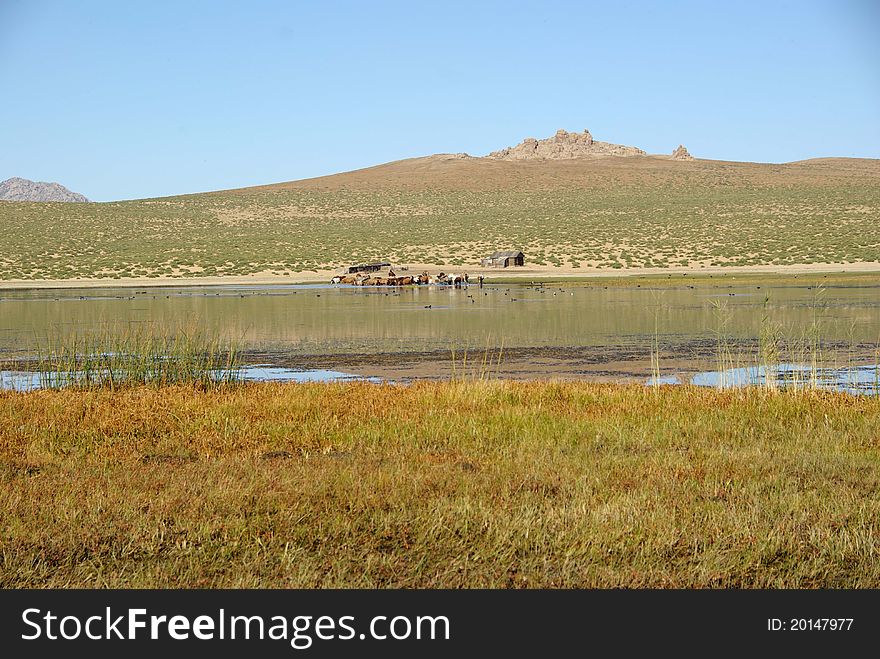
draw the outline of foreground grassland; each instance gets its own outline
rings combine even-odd
[[[190,386],[0,393],[0,587],[178,587],[880,587],[880,399],[816,393],[789,394],[578,384],[471,381],[397,387],[362,384],[229,386],[203,392]]]
[[[503,248],[523,249],[530,264],[568,269],[617,271],[629,268],[770,266],[880,262],[880,160],[830,159],[780,165],[710,161],[681,162],[648,157],[548,162],[506,162],[431,156],[328,177],[265,187],[186,196],[100,204],[0,203],[0,280],[96,278],[223,277],[257,274],[292,275],[366,260],[389,259],[394,263],[474,267],[485,254]]]

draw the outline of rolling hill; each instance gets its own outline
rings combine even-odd
[[[826,158],[779,165],[631,154],[517,159],[447,154],[398,161],[346,173],[256,187],[182,196],[107,203],[65,204],[10,202],[0,205],[0,280],[31,280],[89,278],[245,277],[288,276],[332,269],[346,263],[378,259],[417,266],[474,268],[485,253],[510,247],[524,250],[529,264],[549,272],[622,272],[636,268],[714,268],[816,264],[875,264],[880,268],[880,160]]]

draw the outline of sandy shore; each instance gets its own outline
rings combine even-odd
[[[606,269],[539,266],[535,265],[511,268],[475,268],[463,266],[409,265],[407,271],[396,267],[397,274],[415,274],[424,271],[435,273],[442,271],[460,273],[466,271],[472,280],[481,274],[489,281],[494,278],[514,279],[581,278],[611,278],[643,276],[688,275],[698,276],[711,275],[763,274],[769,275],[839,273],[880,273],[880,262],[845,263],[819,263],[774,266],[768,265],[724,267],[689,267]],[[245,276],[221,277],[174,277],[152,278],[89,278],[46,280],[0,280],[0,289],[47,289],[111,287],[130,287],[141,288],[183,286],[233,286],[326,283],[339,272],[333,269],[280,275],[257,273]]]

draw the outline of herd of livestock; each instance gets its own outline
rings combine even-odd
[[[397,286],[420,285],[440,285],[456,287],[467,287],[469,280],[467,273],[461,274],[447,274],[442,272],[435,276],[429,275],[426,271],[416,276],[398,276],[390,269],[387,277],[375,276],[364,273],[359,273],[352,275],[341,275],[331,278],[331,284],[346,284],[358,286]]]

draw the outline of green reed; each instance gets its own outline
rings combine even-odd
[[[162,385],[179,384],[191,384],[205,388],[239,382],[241,378],[240,356],[237,346],[201,330],[179,329],[169,332],[158,332],[150,328],[83,335],[75,334],[51,336],[36,342],[37,364],[41,387],[105,387],[114,388],[138,384]]]
[[[718,387],[723,389],[736,384],[727,380],[727,374],[737,367],[750,364],[757,374],[763,373],[762,388],[775,391],[779,389],[808,390],[826,389],[828,385],[828,374],[839,374],[842,367],[847,378],[838,384],[859,387],[855,371],[859,368],[855,337],[855,324],[851,325],[843,365],[837,351],[833,350],[824,334],[824,327],[827,314],[826,289],[821,285],[815,287],[811,307],[811,321],[804,327],[785,327],[771,316],[769,296],[764,299],[758,333],[757,350],[750,359],[745,349],[734,351],[734,343],[728,331],[731,314],[726,302],[712,301],[714,324],[710,330],[715,339],[715,367],[719,374]],[[874,366],[874,382],[864,387],[867,392],[880,393],[880,366]],[[878,339],[873,355],[875,364],[880,364],[880,339]],[[783,364],[791,364],[792,368],[784,371],[784,382],[779,382]]]
[[[478,361],[471,359],[469,367],[469,350],[467,346],[457,353],[455,346],[451,347],[451,381],[477,380],[482,381],[500,378],[501,366],[504,349],[504,341],[503,336],[497,349],[491,346],[491,336],[487,335],[486,344]]]

